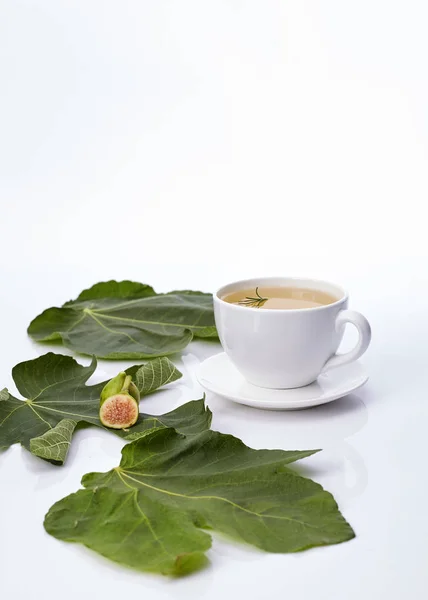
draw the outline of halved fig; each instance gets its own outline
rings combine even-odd
[[[101,393],[100,400],[100,410],[99,414],[101,423],[107,427],[117,429],[125,429],[130,427],[135,424],[138,419],[139,413],[139,404],[140,394],[138,389],[132,381],[132,376],[128,375],[124,372],[120,372],[117,376],[108,382],[104,387]]]

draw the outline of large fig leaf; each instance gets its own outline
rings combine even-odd
[[[211,536],[203,529],[216,531],[270,552],[294,552],[312,547],[343,542],[354,537],[353,530],[340,513],[333,497],[318,484],[288,469],[285,465],[318,451],[252,450],[235,437],[208,430],[195,436],[184,436],[171,429],[155,430],[123,447],[120,466],[106,473],[89,473],[82,478],[83,489],[57,502],[45,517],[45,530],[58,539],[81,543],[106,557],[139,570],[178,575],[198,568],[204,561],[204,553],[211,545]]]
[[[28,329],[29,335],[35,340],[40,342],[61,341],[67,347],[77,352],[110,359],[138,359],[169,355],[185,348],[193,337],[217,337],[214,321],[212,295],[199,292],[185,291],[175,291],[168,294],[157,294],[150,286],[129,281],[110,281],[97,284],[81,293],[76,300],[67,302],[60,308],[49,308],[34,319]]]
[[[14,397],[5,390],[0,392],[0,448],[6,448],[15,443],[20,443],[36,455],[62,464],[66,457],[75,427],[80,422],[104,428],[99,420],[99,399],[101,391],[106,382],[91,386],[85,384],[96,368],[96,359],[87,367],[78,364],[72,357],[49,353],[36,359],[18,364],[12,370],[13,378],[18,391],[27,400],[23,401]],[[107,430],[123,437],[161,427],[174,427],[184,433],[191,434],[209,428],[211,420],[211,412],[204,407],[204,400],[188,403],[164,415],[154,416],[141,413],[135,426],[127,430]],[[150,392],[182,375],[167,358],[153,360],[153,365],[135,366],[126,371],[135,376],[135,380],[147,381],[147,372],[157,372],[156,385],[151,387]],[[143,396],[148,392],[144,387],[140,389]]]

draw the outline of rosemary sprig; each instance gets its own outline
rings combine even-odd
[[[259,308],[263,306],[264,304],[268,299],[269,298],[263,298],[258,292],[258,287],[256,287],[255,292],[255,297],[246,297],[238,302],[238,304],[243,306]]]

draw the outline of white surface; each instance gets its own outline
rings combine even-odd
[[[361,364],[357,362],[335,369],[319,376],[316,382],[306,386],[294,389],[269,389],[255,386],[247,382],[231,362],[225,352],[220,353],[205,360],[200,366],[196,372],[197,379],[204,389],[220,396],[238,403],[256,408],[268,410],[292,410],[308,408],[328,403],[356,391],[367,382],[368,376]]]
[[[152,600],[214,600],[231,597],[317,600],[425,600],[428,527],[426,466],[428,295],[426,224],[428,119],[427,6],[426,1],[363,0],[351,3],[340,0],[217,0],[213,1],[11,0],[0,2],[0,196],[2,223],[0,242],[0,385],[12,388],[11,367],[46,351],[28,340],[25,330],[30,320],[44,308],[62,303],[90,284],[113,277],[146,281],[160,291],[187,287],[214,290],[227,281],[264,274],[318,277],[338,282],[351,292],[351,306],[366,314],[373,327],[373,342],[362,360],[371,380],[358,394],[305,412],[271,413],[231,404],[217,397],[210,399],[214,428],[239,436],[253,448],[324,448],[323,452],[302,462],[301,469],[332,491],[358,536],[347,544],[290,555],[272,555],[216,540],[210,553],[211,567],[188,580],[170,581],[127,571],[78,546],[61,543],[43,533],[43,515],[57,499],[76,490],[84,473],[116,466],[122,441],[102,431],[79,432],[66,466],[59,469],[39,461],[17,446],[0,455],[0,587],[2,597],[56,599],[146,597]],[[192,374],[199,361],[219,348],[196,343],[182,355],[187,377],[174,388],[147,401],[147,411],[163,412],[201,394]],[[99,369],[113,375],[123,365],[103,362]],[[356,340],[347,330],[343,350]]]
[[[311,279],[277,277],[259,278],[233,282],[223,287],[214,295],[214,305],[215,321],[221,343],[230,360],[249,383],[266,388],[295,388],[309,385],[323,372],[329,370],[330,365],[352,362],[364,354],[370,342],[371,336],[370,326],[364,316],[355,311],[347,310],[349,299],[348,294],[343,289],[328,282]],[[332,294],[337,300],[333,303],[308,309],[294,309],[290,310],[244,307],[237,304],[224,301],[223,296],[241,289],[260,289],[262,295],[264,289],[277,286],[316,289]],[[358,329],[358,339],[353,349],[345,353],[336,354],[343,337],[346,323],[350,323]]]

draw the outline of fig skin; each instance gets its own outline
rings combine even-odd
[[[131,381],[129,387],[128,392],[138,403],[140,400],[140,392],[135,384]]]
[[[126,429],[135,424],[138,419],[139,413],[139,407],[140,393],[137,387],[132,381],[132,376],[122,371],[105,385],[100,396],[100,421],[106,427],[117,429]]]

